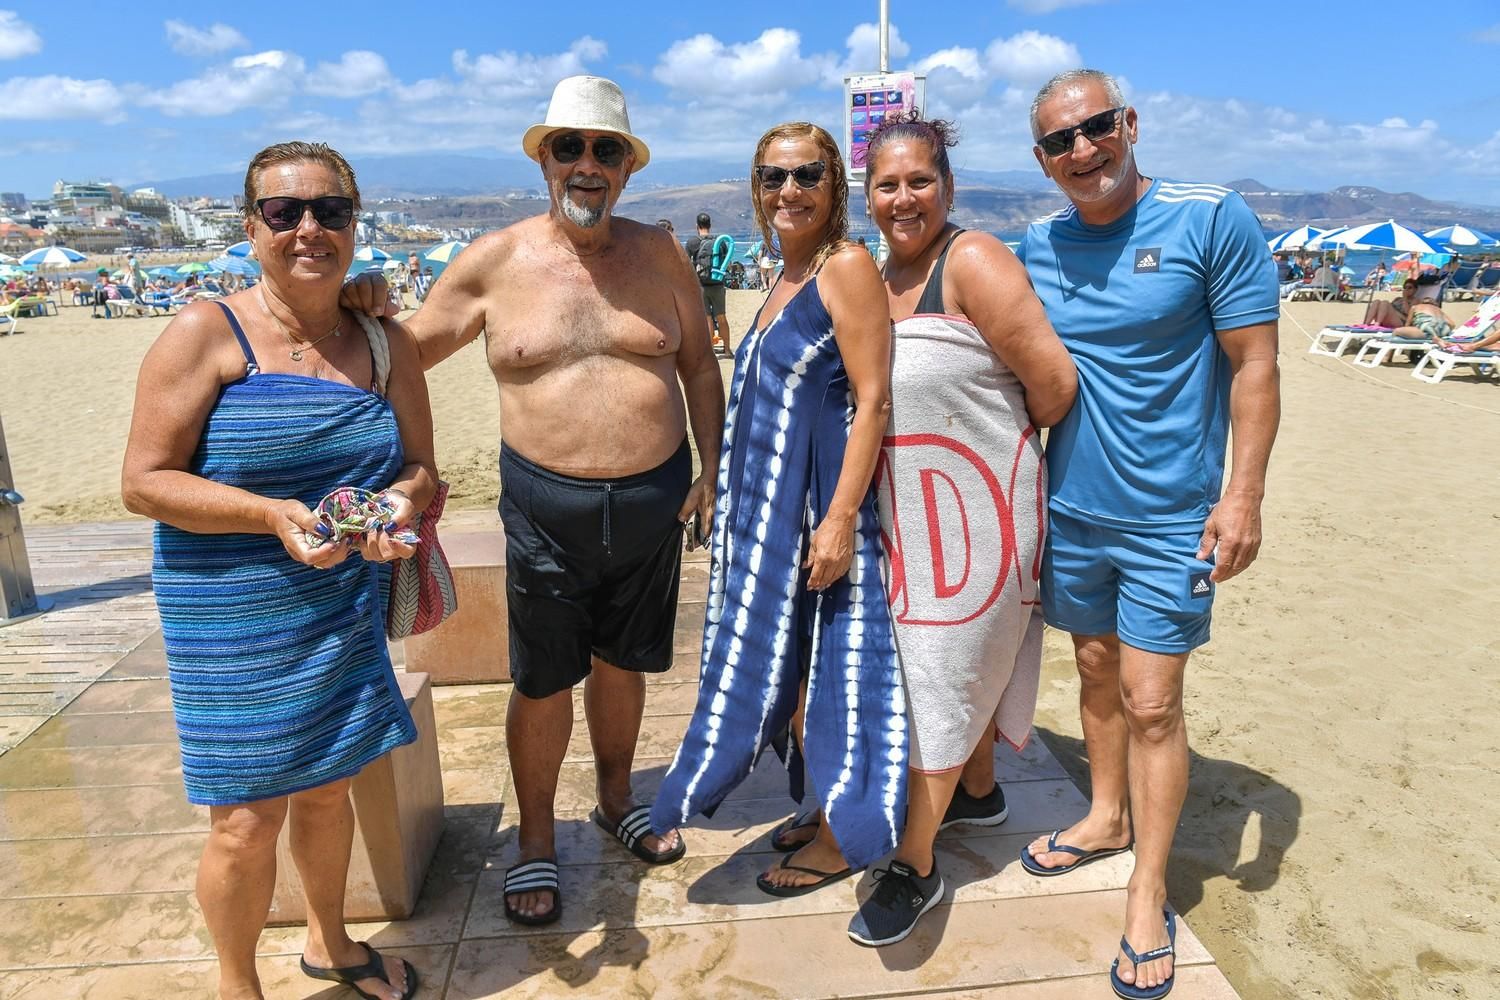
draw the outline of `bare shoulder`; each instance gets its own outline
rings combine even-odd
[[[1003,242],[989,233],[969,229],[955,238],[949,254],[949,266],[960,273],[970,270],[983,270],[985,274],[992,274],[995,268],[1021,268],[1019,260]]]
[[[611,222],[618,239],[634,252],[650,253],[654,258],[670,259],[676,257],[680,245],[674,236],[658,226],[615,215]]]
[[[829,290],[847,287],[865,287],[872,283],[877,286],[881,284],[879,271],[867,250],[855,243],[846,243],[829,257],[819,273],[819,284]]]
[[[180,377],[187,373],[215,372],[221,382],[243,374],[244,355],[230,329],[228,319],[218,304],[210,301],[199,301],[188,304],[167,324],[146,356],[143,366]],[[221,301],[238,313],[245,308],[245,293],[241,292]]]

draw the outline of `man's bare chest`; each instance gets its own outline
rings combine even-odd
[[[673,355],[680,348],[681,334],[671,290],[621,282],[614,287],[539,275],[497,296],[487,309],[486,326],[487,351],[492,369],[508,369],[566,365],[596,358],[658,358]]]

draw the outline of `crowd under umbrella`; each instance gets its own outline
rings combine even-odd
[[[1268,247],[1273,252],[1300,250],[1327,231],[1306,224],[1297,228],[1281,234],[1268,240]]]
[[[1436,243],[1452,248],[1475,248],[1500,246],[1500,240],[1485,233],[1460,225],[1453,225],[1429,231],[1423,234],[1428,239]]]

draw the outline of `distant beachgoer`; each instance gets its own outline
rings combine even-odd
[[[688,241],[685,249],[688,257],[693,263],[701,287],[704,306],[708,317],[714,347],[731,354],[733,349],[726,311],[725,277],[733,252],[733,240],[726,234],[713,236],[711,218],[707,213],[700,213],[696,218],[697,234]]]
[[[349,782],[362,768],[417,736],[387,653],[379,563],[411,556],[413,548],[384,531],[319,545],[328,532],[311,509],[340,486],[382,493],[400,528],[427,505],[436,488],[431,419],[417,346],[398,324],[384,324],[390,378],[382,386],[370,341],[357,321],[337,305],[343,278],[353,259],[358,190],[348,161],[325,145],[293,142],[270,146],[252,157],[245,177],[245,231],[264,270],[261,285],[223,300],[189,304],[170,322],[142,362],[122,479],[125,507],[157,520],[152,580],[162,625],[187,796],[209,810],[211,826],[198,874],[198,899],[219,960],[219,997],[260,997],[255,954],[272,898],[278,834],[289,821],[291,853],[303,883],[309,926],[300,966],[309,977],[352,984],[366,997],[403,1000],[417,991],[417,972],[406,959],[383,956],[349,936],[343,918],[353,816]]]
[[[1034,876],[1057,876],[1135,845],[1134,870],[1127,887],[1122,944],[1109,975],[1121,997],[1161,998],[1172,988],[1174,916],[1167,906],[1167,861],[1187,787],[1189,756],[1182,702],[1184,672],[1191,651],[1208,639],[1215,586],[1242,572],[1259,554],[1266,469],[1279,420],[1277,275],[1259,221],[1240,194],[1221,186],[1143,177],[1134,158],[1139,120],[1112,77],[1094,70],[1071,70],[1050,79],[1033,100],[1030,118],[1036,161],[1071,204],[1027,229],[1020,254],[1055,329],[1078,363],[1078,403],[1050,433],[1047,446],[1050,523],[1042,574],[1042,599],[1047,624],[1071,633],[1081,685],[1081,714],[1092,785],[1089,813],[1077,823],[1031,842],[1021,853],[1022,866]],[[1232,428],[1233,462],[1227,485],[1223,482],[1226,442]]]
[[[1406,324],[1411,306],[1414,301],[1418,288],[1418,282],[1412,278],[1408,278],[1403,283],[1400,296],[1391,300],[1375,300],[1368,306],[1362,323],[1368,325],[1396,328]]]
[[[1438,341],[1444,340],[1457,324],[1436,303],[1421,301],[1412,302],[1406,318],[1407,323],[1393,329],[1390,335],[1412,339],[1423,339]]]

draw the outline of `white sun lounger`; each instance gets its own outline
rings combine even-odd
[[[1463,364],[1473,365],[1482,375],[1484,366],[1489,366],[1489,374],[1493,375],[1500,371],[1500,352],[1488,350],[1465,353],[1456,353],[1433,348],[1426,353],[1412,372],[1412,376],[1426,382],[1436,384],[1449,374],[1456,365]]]
[[[1385,327],[1354,325],[1335,325],[1325,327],[1314,335],[1308,353],[1338,358],[1355,342],[1361,343],[1390,333],[1391,328]],[[1332,347],[1326,346],[1331,343]]]

